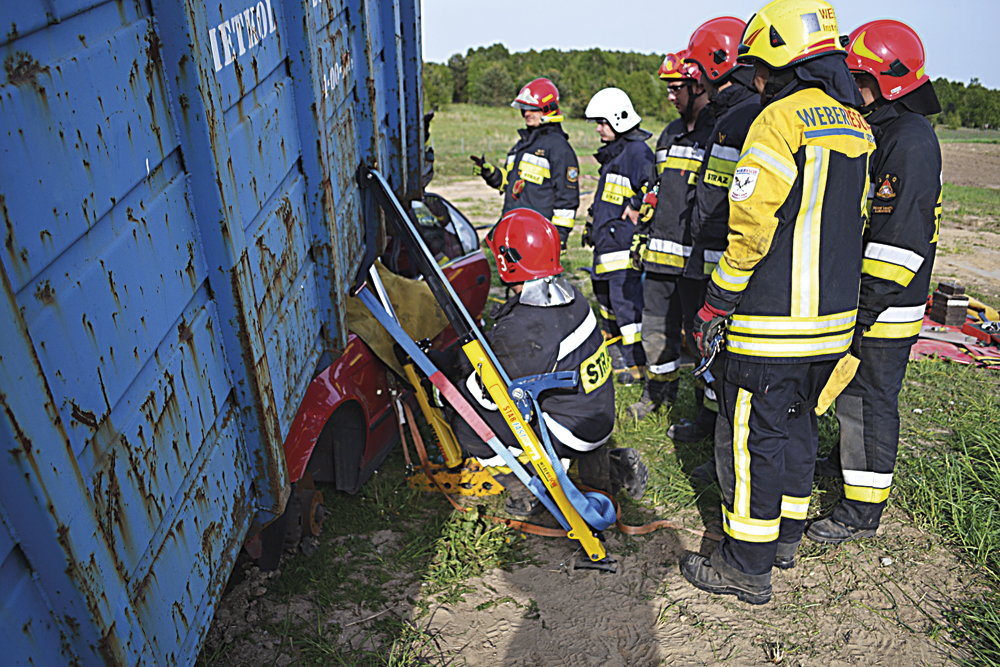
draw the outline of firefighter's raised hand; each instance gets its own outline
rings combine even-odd
[[[480,156],[470,155],[470,159],[473,163],[473,175],[488,179],[493,174],[495,167],[486,160],[485,155]]]

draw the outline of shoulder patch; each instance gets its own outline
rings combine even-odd
[[[735,202],[740,202],[749,198],[753,193],[760,173],[760,169],[755,167],[738,167],[735,171],[730,191],[730,199]]]
[[[566,178],[568,182],[574,183],[577,182],[579,176],[579,172],[577,167],[571,166],[567,168]]]
[[[875,197],[880,200],[887,201],[894,199],[897,195],[896,190],[899,186],[899,179],[896,174],[886,173],[878,179],[876,188]]]

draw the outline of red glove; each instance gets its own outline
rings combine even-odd
[[[716,336],[722,332],[730,313],[716,308],[706,302],[694,317],[694,328],[693,335],[699,350],[704,357],[708,357],[710,353],[709,346]]]

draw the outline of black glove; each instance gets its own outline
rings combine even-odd
[[[630,249],[630,257],[633,268],[639,271],[643,270],[644,263],[642,255],[648,241],[648,235],[637,232],[633,234],[632,243]]]
[[[861,358],[861,349],[863,336],[869,327],[859,323],[856,325],[854,334],[849,351],[851,355],[859,359]]]
[[[473,175],[488,179],[493,174],[495,167],[486,160],[485,155],[480,156],[470,155],[470,160],[474,163],[473,171]]]
[[[594,243],[592,238],[593,226],[593,207],[591,206],[587,212],[587,218],[584,231],[581,237],[581,247],[594,246]]]

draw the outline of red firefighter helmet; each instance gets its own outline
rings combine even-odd
[[[510,107],[525,110],[542,111],[541,122],[561,122],[563,118],[559,111],[559,92],[555,85],[547,78],[538,78],[523,86]]]
[[[685,60],[697,64],[708,80],[714,83],[720,81],[736,68],[739,45],[746,25],[742,20],[734,17],[720,17],[707,21],[695,30],[690,39]]]
[[[563,271],[560,261],[560,238],[555,226],[539,213],[530,209],[520,208],[508,211],[487,235],[486,242],[494,256],[500,279],[506,283],[518,283],[559,274]]]
[[[870,22],[858,27],[851,33],[846,62],[851,72],[862,72],[872,75],[877,81],[883,97],[888,100],[895,100],[915,90],[930,79],[925,72],[925,55],[922,42],[916,32],[905,24],[895,20],[885,19]]]
[[[696,82],[700,81],[701,75],[701,71],[697,65],[685,62],[688,52],[686,49],[678,53],[669,53],[664,59],[659,69],[659,77],[664,80],[671,81],[677,81],[692,80]]]

